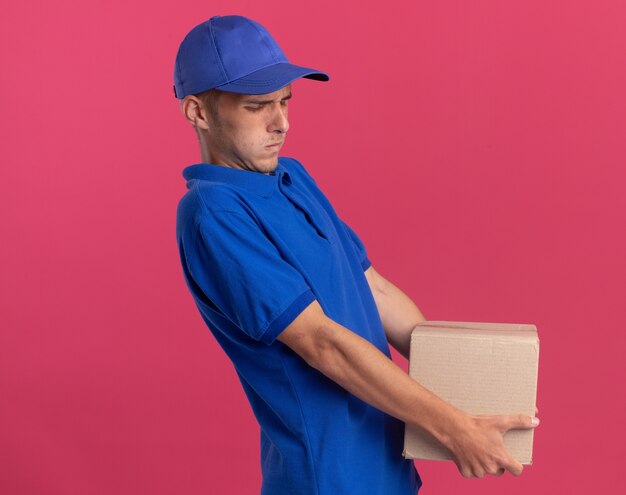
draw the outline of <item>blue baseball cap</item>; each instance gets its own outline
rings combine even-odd
[[[215,16],[193,28],[186,36],[181,43],[176,57],[174,73],[174,95],[179,99],[212,89],[244,94],[264,94],[274,92],[301,77],[327,82],[331,77],[326,73],[313,69],[291,64],[279,46],[266,29],[256,21],[239,15]]]

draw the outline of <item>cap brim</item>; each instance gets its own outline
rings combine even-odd
[[[322,81],[327,81],[331,78],[327,73],[304,67],[282,62],[258,70],[241,78],[216,87],[215,89],[236,93],[245,94],[265,94],[274,92],[299,78],[305,78]]]

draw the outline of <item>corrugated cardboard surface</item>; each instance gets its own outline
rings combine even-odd
[[[415,327],[411,336],[409,375],[422,385],[453,405],[470,414],[521,414],[535,415],[539,344],[535,325],[525,324],[436,321],[424,321]],[[438,460],[451,460],[448,450],[425,432],[407,423],[405,427],[404,458]],[[533,429],[523,430],[509,430],[504,437],[505,445],[513,457],[523,464],[532,464]]]

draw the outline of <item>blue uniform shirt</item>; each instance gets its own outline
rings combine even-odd
[[[188,166],[182,172],[189,188],[178,204],[176,233],[185,279],[204,321],[233,364],[261,428],[262,495],[415,495],[422,483],[412,461],[402,458],[404,423],[361,400],[306,363],[300,356],[276,338],[313,300],[317,300],[327,316],[369,341],[390,359],[390,353],[378,311],[364,272],[371,265],[364,245],[354,231],[338,217],[332,206],[301,163],[292,158],[279,157],[277,169],[269,174],[204,163]]]

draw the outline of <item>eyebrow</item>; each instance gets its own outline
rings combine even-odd
[[[274,100],[264,100],[250,99],[251,98],[243,100],[243,103],[247,103],[264,104],[272,103]],[[289,95],[281,99],[281,101],[287,100],[291,98],[292,94],[290,93]]]

